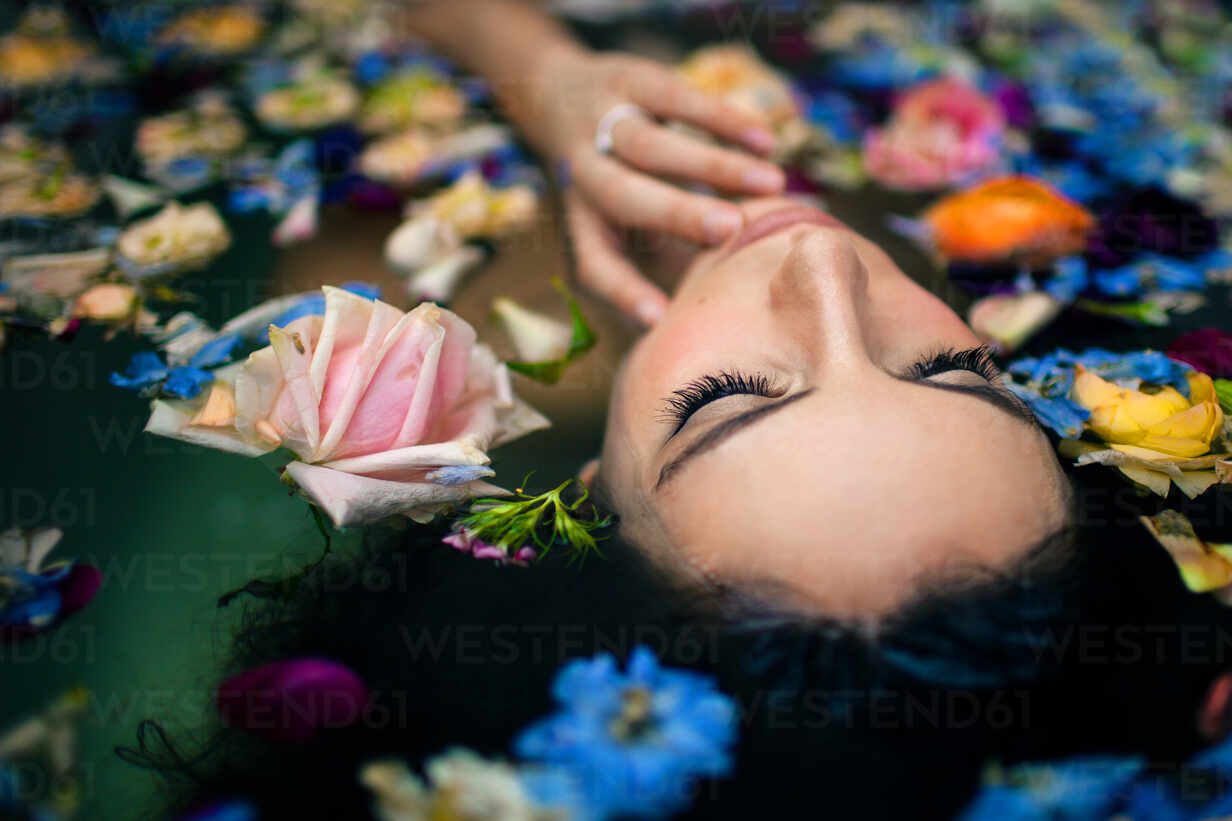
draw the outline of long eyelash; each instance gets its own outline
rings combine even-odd
[[[994,356],[989,348],[982,346],[965,350],[946,349],[926,356],[909,368],[905,376],[910,379],[921,379],[954,370],[966,370],[974,372],[990,382],[997,382],[1003,373],[996,363]]]
[[[690,417],[706,404],[729,395],[744,394],[770,396],[774,394],[768,377],[760,374],[748,375],[737,372],[724,371],[716,375],[706,375],[675,391],[666,399],[660,416],[661,421],[673,421],[677,432]]]

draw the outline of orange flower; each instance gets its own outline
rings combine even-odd
[[[969,189],[944,198],[929,208],[922,217],[931,230],[934,244],[939,253],[952,260],[979,263],[1011,261],[1031,266],[1042,266],[1059,257],[1081,251],[1094,222],[1090,213],[1042,182],[1024,176],[1011,176],[988,180]]]

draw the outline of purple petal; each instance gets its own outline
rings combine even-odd
[[[227,723],[274,741],[303,743],[312,740],[323,729],[348,726],[360,720],[370,695],[363,682],[347,667],[325,659],[292,659],[263,666],[229,678],[220,685],[216,698],[217,709]]]
[[[83,608],[94,598],[101,586],[103,575],[100,569],[89,565],[75,564],[68,576],[57,585],[57,589],[61,596],[62,601],[60,617],[68,615]]]
[[[1186,363],[1196,369],[1216,378],[1232,378],[1232,334],[1212,327],[1197,330],[1183,335],[1174,340],[1166,351],[1168,358]]]

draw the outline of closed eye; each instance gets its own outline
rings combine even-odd
[[[991,383],[998,384],[1001,379],[1002,373],[989,349],[982,346],[963,350],[947,349],[927,355],[909,367],[902,377],[912,381],[919,381],[930,377],[957,370],[963,370],[975,373]]]
[[[705,375],[674,392],[664,400],[664,405],[659,417],[661,421],[673,423],[673,436],[682,429],[692,415],[708,404],[724,397],[742,394],[769,397],[777,396],[780,392],[773,387],[769,378],[763,374],[747,374],[729,371],[723,371],[716,375]]]

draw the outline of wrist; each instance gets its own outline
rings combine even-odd
[[[571,40],[562,40],[552,43],[537,53],[522,74],[520,81],[510,85],[511,97],[501,101],[514,124],[536,149],[551,160],[563,153],[563,147],[559,144],[569,131],[562,119],[572,110],[574,93],[591,55],[585,47]]]

